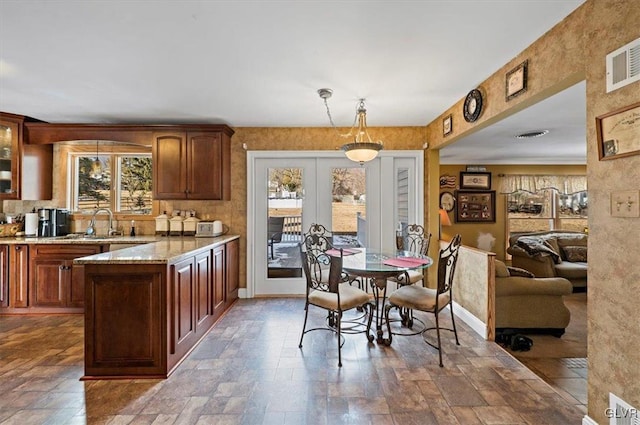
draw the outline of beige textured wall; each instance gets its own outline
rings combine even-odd
[[[232,138],[232,198],[228,205],[228,213],[229,219],[225,222],[229,223],[232,231],[241,235],[240,244],[240,253],[246,253],[247,217],[247,186],[246,153],[242,146],[245,142],[248,150],[335,150],[345,143],[345,139],[339,138],[332,128],[234,128],[236,132]],[[393,150],[412,150],[421,149],[425,139],[425,127],[370,127],[369,131],[373,138],[384,141],[384,149]],[[240,267],[241,279],[241,286],[246,288],[246,256],[242,254]]]
[[[598,161],[595,117],[625,106],[640,100],[640,81],[607,94],[605,86],[605,55],[640,36],[640,4],[636,1],[597,0],[589,3],[589,25],[585,32],[585,52],[587,59],[587,99],[588,177],[590,210],[589,225],[590,229],[589,250],[597,255],[589,264],[588,341],[588,387],[589,415],[601,424],[608,421],[603,413],[608,405],[608,393],[612,392],[640,409],[640,352],[638,342],[640,337],[640,269],[638,262],[640,255],[640,218],[615,218],[610,215],[610,193],[614,190],[640,190],[640,155],[606,161]]]
[[[637,264],[640,253],[640,218],[612,218],[610,214],[609,199],[612,190],[640,190],[640,155],[606,161],[598,161],[595,117],[640,100],[640,81],[607,94],[605,88],[605,55],[640,36],[640,10],[637,0],[588,0],[581,7],[481,84],[487,95],[487,107],[479,121],[474,124],[466,123],[462,117],[462,99],[427,126],[427,137],[432,147],[440,148],[481,128],[506,117],[585,78],[587,83],[587,140],[588,152],[587,171],[589,194],[589,248],[592,258],[589,265],[588,335],[588,416],[599,423],[609,423],[604,410],[608,407],[608,393],[612,392],[637,408],[640,406],[640,351],[637,344],[640,332],[640,269]],[[504,98],[505,73],[525,59],[529,60],[528,91],[508,103]],[[448,113],[453,113],[453,134],[445,140],[442,136],[442,120]]]

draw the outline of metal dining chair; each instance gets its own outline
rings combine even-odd
[[[422,255],[427,255],[431,239],[431,233],[426,232],[423,226],[416,224],[410,224],[401,232],[402,234],[396,236],[396,248],[400,251],[408,251],[415,254]],[[388,279],[398,284],[399,286],[413,284],[422,281],[424,287],[424,275],[422,270],[410,270],[397,277]]]
[[[300,245],[300,251],[306,283],[305,317],[299,347],[302,348],[304,335],[314,330],[327,330],[335,332],[338,338],[338,367],[342,366],[341,349],[344,343],[343,333],[365,333],[369,342],[373,341],[374,337],[370,333],[372,320],[373,306],[370,295],[361,289],[343,282],[343,249],[333,249],[326,236],[308,235]],[[355,328],[343,329],[342,324],[343,313],[354,308],[362,308],[368,316],[366,328],[364,330]],[[310,306],[318,307],[327,311],[328,326],[318,327],[307,329],[307,324]]]
[[[391,293],[384,311],[389,334],[389,343],[392,338],[389,317],[389,313],[392,308],[414,310],[435,314],[435,327],[425,328],[413,334],[422,334],[425,342],[439,351],[439,367],[443,367],[440,330],[448,330],[454,332],[456,344],[459,345],[452,304],[453,298],[452,290],[454,275],[462,236],[456,235],[447,247],[440,251],[438,263],[438,275],[437,288],[433,289],[415,285],[404,285]],[[452,329],[440,327],[439,312],[447,306],[450,308],[452,324]],[[426,332],[434,329],[437,333],[437,345],[427,341]],[[409,323],[409,328],[413,324]]]

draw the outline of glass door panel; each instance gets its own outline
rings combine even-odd
[[[268,168],[268,194],[267,223],[265,227],[268,247],[267,278],[302,278],[302,271],[298,246],[302,239],[302,212],[303,204],[302,191],[304,170],[300,168]]]
[[[347,168],[332,168],[332,189],[331,198],[332,218],[331,229],[333,233],[333,241],[336,246],[367,246],[366,231],[366,168],[358,166]]]

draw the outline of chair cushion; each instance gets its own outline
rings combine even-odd
[[[510,275],[509,271],[506,266],[505,263],[499,260],[495,260],[495,271],[496,277],[509,277]]]
[[[434,312],[437,293],[437,291],[433,289],[414,285],[408,285],[400,288],[393,292],[389,297],[389,302],[395,306],[429,312]],[[441,309],[449,303],[450,299],[448,292],[439,295],[439,303],[438,307]]]
[[[399,278],[394,277],[387,279],[389,280],[403,285],[412,284],[423,280],[424,276],[422,272],[418,270],[408,270],[407,273],[409,277],[409,281],[407,283],[406,276],[404,273],[399,276]]]
[[[370,301],[370,294],[356,287],[354,287],[348,284],[340,284],[339,287],[341,307],[343,311],[365,304]],[[336,293],[317,290],[314,290],[309,293],[308,299],[311,304],[324,308],[332,310],[338,310],[338,298]]]

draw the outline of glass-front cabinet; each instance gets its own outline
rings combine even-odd
[[[18,195],[17,186],[18,182],[17,167],[17,160],[19,152],[19,123],[11,121],[5,118],[0,116],[0,198],[5,199],[15,199]]]
[[[21,200],[45,200],[52,199],[52,178],[53,144],[33,144],[25,143],[25,125],[36,120],[23,116],[0,112],[0,200],[16,199]]]

